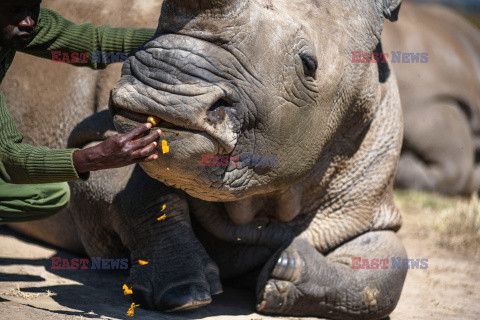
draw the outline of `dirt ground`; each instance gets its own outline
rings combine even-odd
[[[37,320],[92,319],[131,319],[125,315],[132,301],[123,295],[121,288],[127,276],[126,272],[101,272],[93,270],[51,270],[51,257],[74,258],[70,254],[25,238],[4,227],[0,227],[0,319],[33,319]],[[396,195],[396,200],[404,215],[404,225],[399,233],[406,247],[410,258],[421,259],[428,259],[428,269],[417,269],[409,271],[399,304],[389,319],[480,319],[480,259],[477,248],[472,249],[472,244],[449,246],[442,228],[438,227],[438,218],[443,212],[442,206],[449,206],[450,213],[457,215],[455,205],[450,205],[454,200],[448,200],[423,196],[420,200],[411,193]],[[243,319],[247,320],[294,319],[299,318],[273,318],[254,313],[254,294],[248,291],[231,288],[226,288],[225,293],[215,298],[211,305],[192,312],[172,315],[135,308],[135,319]],[[448,234],[448,240],[454,239],[453,235]],[[480,221],[478,214],[476,224]]]

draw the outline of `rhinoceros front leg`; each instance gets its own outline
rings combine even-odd
[[[142,170],[133,175],[125,191],[117,196],[121,209],[121,216],[117,227],[121,240],[130,251],[132,265],[127,285],[133,288],[133,299],[143,308],[167,311],[174,311],[195,308],[211,303],[211,296],[222,292],[218,267],[209,257],[192,230],[188,205],[183,193],[175,191],[148,177]],[[139,259],[149,263],[139,264]]]
[[[299,237],[294,240],[291,245],[272,260],[274,266],[265,285],[265,281],[259,282],[259,295],[257,308],[259,312],[284,315],[305,315],[323,317],[331,319],[382,319],[392,312],[398,302],[407,270],[401,269],[392,269],[389,263],[387,269],[352,269],[352,258],[373,259],[390,259],[394,257],[406,258],[406,253],[402,244],[393,231],[372,231],[351,240],[325,256],[320,253],[305,240]],[[263,273],[267,275],[271,267],[266,266]]]
[[[144,308],[165,310],[169,311],[192,308],[207,304],[211,301],[211,296],[222,291],[218,269],[195,236],[191,227],[188,205],[182,192],[168,187],[158,181],[151,178],[137,166],[94,172],[86,183],[74,185],[72,195],[73,217],[79,230],[83,245],[89,255],[107,257],[124,257],[125,250],[130,252],[132,266],[128,283],[133,289],[133,299]],[[71,134],[69,141],[69,147],[82,147],[97,143],[116,133],[107,110],[93,115],[80,123]],[[145,265],[139,265],[139,259],[149,263]]]

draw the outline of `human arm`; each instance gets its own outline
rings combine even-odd
[[[56,182],[81,180],[81,178],[74,167],[72,157],[75,149],[59,150],[52,150],[45,147],[34,147],[27,144],[22,144],[23,136],[17,128],[11,115],[8,111],[4,97],[0,94],[0,178],[4,181],[10,183],[26,184]]]
[[[13,118],[8,111],[3,95],[0,95],[0,179],[9,183],[22,184],[47,183],[82,180],[87,179],[89,171],[121,167],[134,163],[151,161],[157,158],[154,152],[160,132],[155,131],[144,137],[140,137],[150,129],[150,124],[144,124],[131,132],[121,135],[117,135],[93,147],[85,149],[51,149],[44,147],[36,147],[21,143],[23,138],[16,126]]]
[[[155,29],[149,29],[145,28],[137,29],[133,27],[125,28],[113,28],[109,26],[99,27],[95,27],[92,23],[80,24],[76,24],[64,18],[54,11],[45,8],[41,8],[35,36],[31,43],[22,52],[49,59],[52,59],[52,52],[68,53],[71,61],[72,53],[88,54],[88,58],[85,62],[80,56],[78,62],[73,64],[79,66],[87,66],[93,69],[102,69],[106,67],[108,63],[92,61],[92,53],[127,54],[135,50],[148,40],[152,38],[155,33]]]

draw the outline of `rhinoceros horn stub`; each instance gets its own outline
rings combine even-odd
[[[228,15],[233,13],[237,11],[247,0],[165,0],[164,3],[168,9],[172,10],[178,13],[182,13],[187,15],[194,16],[201,14],[212,16],[217,16]]]

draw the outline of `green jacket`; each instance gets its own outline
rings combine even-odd
[[[78,25],[67,20],[50,9],[41,8],[35,37],[29,45],[23,52],[52,60],[52,51],[59,51],[63,53],[86,52],[119,53],[128,53],[136,49],[155,35],[155,29],[147,29],[99,27],[94,27],[91,23]],[[72,158],[73,152],[78,149],[49,149],[45,147],[35,147],[21,143],[23,137],[15,125],[14,120],[7,108],[4,96],[0,94],[0,180],[11,183],[47,183],[79,180],[87,177],[79,177],[74,167]],[[0,53],[0,84],[3,80],[15,56],[15,50],[8,48],[4,48]],[[102,63],[93,63],[89,54],[88,64],[77,63],[78,66],[87,66],[93,69],[101,69],[107,66]]]

